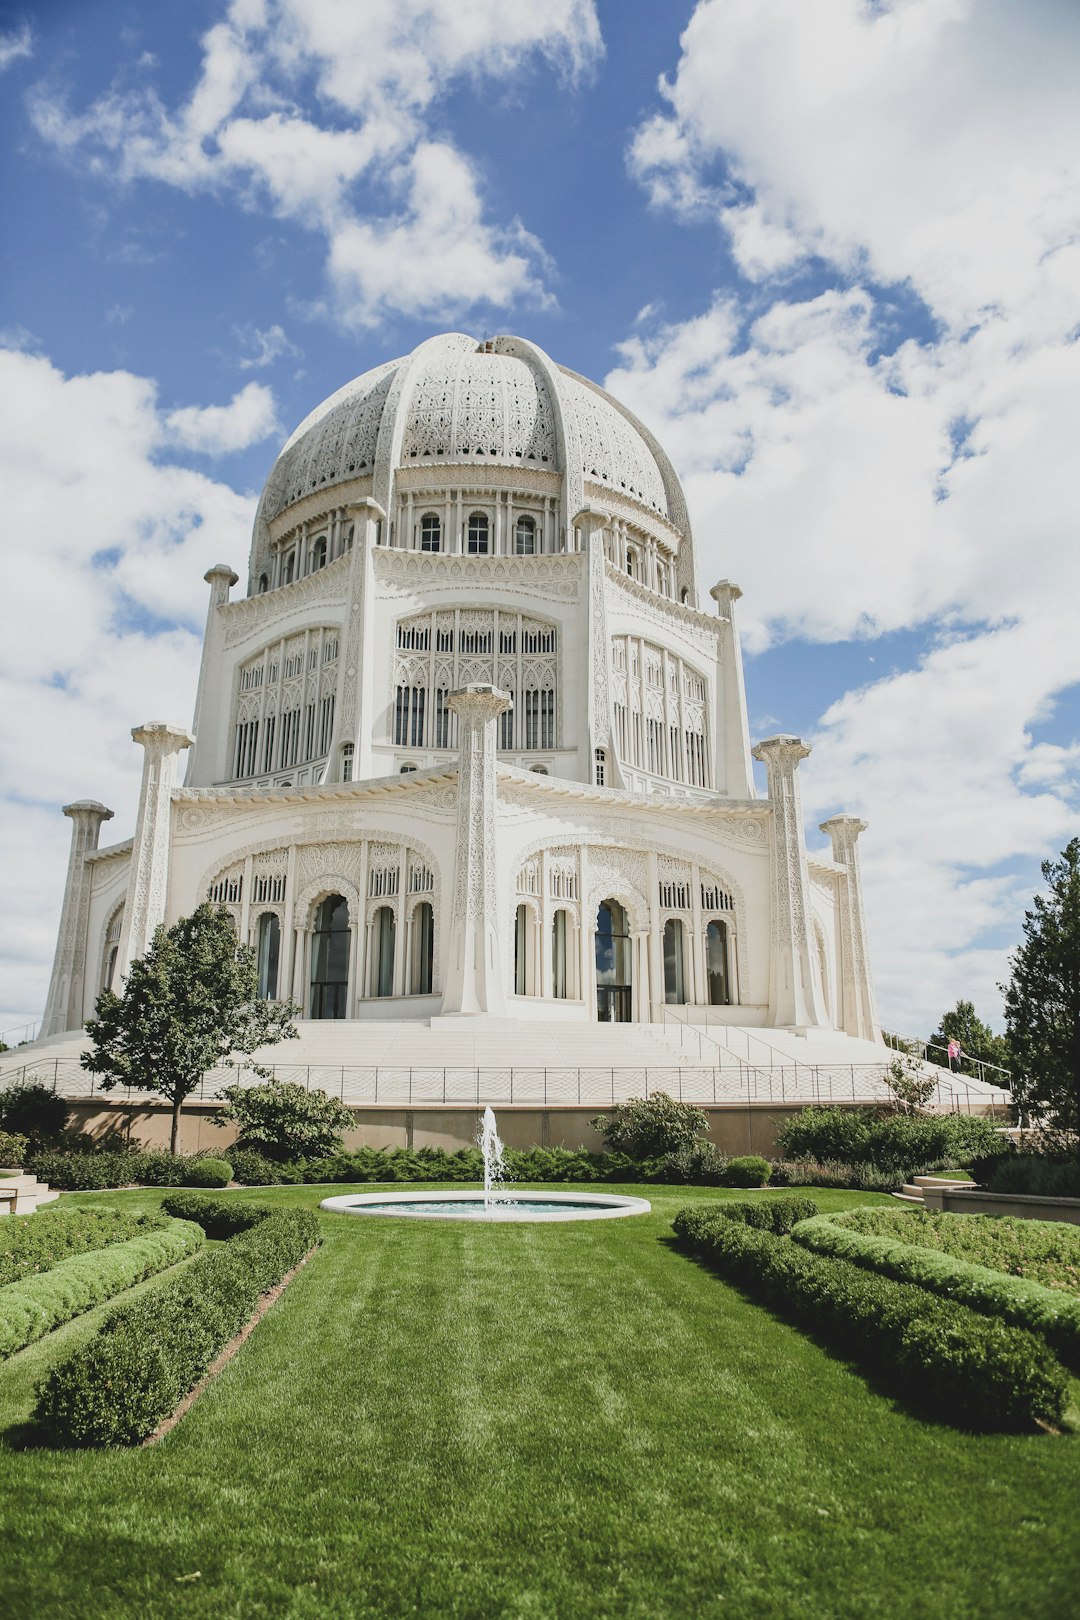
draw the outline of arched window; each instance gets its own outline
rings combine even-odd
[[[524,904],[518,904],[515,915],[514,953],[514,985],[515,993],[523,996],[531,993],[530,982],[532,975],[532,956],[531,939],[532,925],[529,907]]]
[[[536,551],[536,524],[534,518],[528,515],[523,515],[518,518],[515,527],[515,554],[520,555],[534,555]]]
[[[708,923],[706,931],[706,973],[709,1005],[729,1005],[731,1000],[728,958],[728,936],[725,922],[713,919]]]
[[[549,774],[547,766],[542,765],[535,765],[529,769],[534,774],[548,775]]]
[[[280,950],[280,925],[278,917],[275,913],[268,912],[259,917],[257,936],[258,999],[271,1000],[277,999]]]
[[[432,992],[434,941],[433,910],[431,903],[425,901],[417,905],[412,916],[410,978],[410,993],[416,995],[428,994]]]
[[[489,550],[489,520],[486,514],[481,512],[474,512],[469,516],[467,532],[467,553],[472,555],[487,554]]]
[[[354,752],[354,745],[350,743],[343,745],[341,751],[341,779],[343,783],[351,782],[353,774]]]
[[[625,565],[626,571],[629,576],[635,578],[639,578],[639,561],[638,554],[635,548],[628,546],[626,550]]]
[[[285,559],[283,571],[283,583],[288,584],[292,582],[294,578],[296,560],[295,555],[295,551],[290,551]]]
[[[324,899],[318,907],[312,941],[311,968],[311,1018],[316,1019],[344,1018],[346,1014],[350,943],[348,904],[343,896],[334,894]]]
[[[568,914],[564,909],[560,909],[555,912],[552,922],[552,994],[554,998],[565,999],[568,995]]]
[[[269,588],[269,580],[268,576],[265,572],[260,575],[258,585],[258,594],[265,594]]]
[[[670,917],[665,924],[663,938],[665,1001],[670,1004],[683,1004],[686,1000],[684,969],[684,929],[682,920]]]
[[[606,750],[602,748],[596,748],[594,752],[595,770],[595,785],[605,786],[607,758]]]
[[[327,543],[325,537],[321,537],[314,545],[311,552],[309,572],[319,571],[325,566],[327,558]]]
[[[680,594],[680,600],[683,605],[689,605],[690,599],[690,593],[688,587],[683,587]]]
[[[102,985],[103,990],[110,990],[114,988],[115,973],[124,914],[124,907],[121,903],[110,921],[103,954]]]
[[[371,971],[371,995],[379,997],[387,997],[393,995],[396,936],[396,921],[393,909],[388,906],[381,906],[375,911],[372,930],[372,943],[373,955]]]
[[[354,526],[349,525],[344,534],[342,548],[343,552],[351,551],[354,541]]]
[[[626,910],[617,900],[610,898],[601,903],[597,912],[594,944],[596,977],[597,1009],[599,1021],[628,1022],[632,1020],[632,943]]]
[[[422,516],[420,527],[420,550],[426,552],[439,552],[441,548],[441,525],[440,518],[435,513],[427,513]]]

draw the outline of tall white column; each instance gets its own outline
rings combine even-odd
[[[340,746],[351,743],[354,747],[352,781],[368,780],[373,775],[372,734],[377,724],[376,707],[374,608],[375,590],[373,555],[376,547],[379,524],[387,519],[383,508],[370,498],[351,503],[347,509],[355,530],[349,568],[348,611],[340,662],[341,682],[332,747],[335,753],[327,767],[327,780],[340,779]]]
[[[86,938],[92,873],[86,862],[86,855],[98,847],[102,822],[113,817],[112,811],[97,801],[80,801],[63,807],[63,814],[72,820],[71,843],[59,931],[48,995],[40,1032],[41,1036],[53,1035],[82,1026],[87,944]]]
[[[460,740],[456,863],[443,1012],[467,1014],[500,1014],[505,1010],[504,966],[499,939],[496,875],[496,727],[499,716],[511,705],[509,695],[489,684],[474,684],[452,691],[448,703],[458,717]]]
[[[816,1027],[828,1024],[817,965],[810,905],[809,882],[797,771],[799,763],[812,751],[797,737],[782,735],[765,740],[753,750],[754,757],[766,763],[769,798],[772,807],[770,849],[772,879],[769,1022],[775,1026]]]
[[[144,748],[142,783],[117,964],[118,975],[125,976],[132,962],[145,955],[157,927],[165,921],[171,837],[171,797],[176,756],[195,741],[189,731],[160,722],[151,722],[133,729],[132,738]]]
[[[734,582],[723,580],[711,588],[710,595],[717,603],[721,624],[717,670],[717,692],[714,734],[715,784],[718,791],[731,798],[754,798],[755,794],[750,754],[748,720],[741,648],[735,605],[743,593]]]
[[[854,815],[840,814],[821,824],[819,829],[830,837],[834,861],[845,869],[839,892],[841,957],[843,984],[843,1022],[846,1033],[870,1040],[881,1039],[867,945],[857,841],[868,824]]]
[[[224,656],[224,622],[221,610],[229,605],[231,587],[239,581],[235,570],[220,562],[204,574],[210,592],[194,714],[194,729],[198,742],[188,757],[185,781],[188,786],[205,786],[232,773],[227,762],[232,744],[230,732],[231,712],[231,674],[226,675]]]

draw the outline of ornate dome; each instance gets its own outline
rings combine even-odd
[[[260,551],[270,524],[295,504],[338,486],[370,479],[370,494],[388,509],[393,478],[400,469],[465,463],[476,467],[507,466],[550,472],[561,480],[567,519],[589,500],[601,500],[607,491],[676,529],[685,540],[691,540],[685,501],[675,470],[654,438],[631,413],[595,384],[553,363],[541,349],[519,338],[501,337],[482,344],[463,334],[444,334],[422,343],[412,354],[366,372],[330,397],[304,420],[279,455],[265,487],[257,519],[253,557]]]

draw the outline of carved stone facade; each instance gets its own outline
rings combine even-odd
[[[212,568],[194,735],[156,722],[132,733],[146,751],[135,839],[102,851],[95,846],[104,806],[72,805],[72,853],[46,1020],[50,1033],[81,1023],[105,981],[116,987],[159,923],[174,921],[207,897],[228,910],[240,939],[258,951],[261,994],[296,999],[305,1017],[401,1022],[443,1016],[714,1022],[876,1034],[852,817],[825,822],[834,854],[807,867],[796,766],[807,751],[794,737],[763,742],[769,796],[760,798],[753,782],[735,584],[720,582],[704,612],[697,598],[694,541],[681,485],[661,445],[618,401],[518,337],[482,342],[442,335],[347,385],[302,422],[270,473],[256,519],[245,596],[231,600],[238,575],[225,563]],[[184,787],[173,786],[176,755],[190,749]]]

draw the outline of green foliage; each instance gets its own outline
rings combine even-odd
[[[596,1117],[590,1122],[603,1136],[608,1149],[637,1161],[655,1158],[692,1148],[708,1129],[707,1117],[702,1110],[690,1104],[678,1102],[662,1091],[643,1099],[634,1099],[616,1106],[610,1115]]]
[[[902,1180],[940,1168],[960,1168],[967,1164],[973,1154],[997,1149],[1002,1139],[991,1119],[965,1115],[940,1115],[926,1116],[886,1114],[872,1108],[809,1107],[783,1123],[776,1134],[783,1158],[815,1160],[821,1163],[869,1164]]]
[[[1010,958],[1011,979],[1004,988],[1007,1037],[1016,1061],[1011,1094],[1025,1115],[1037,1118],[1041,1127],[1054,1133],[1067,1156],[1080,1157],[1080,837],[1071,839],[1057,862],[1045,861],[1041,869],[1048,893],[1034,897],[1032,910],[1025,912],[1022,943]]]
[[[902,1395],[944,1421],[978,1429],[1026,1430],[1038,1423],[1060,1425],[1068,1400],[1068,1378],[1045,1345],[1031,1333],[914,1287],[868,1271],[848,1261],[816,1254],[789,1239],[726,1220],[678,1232],[687,1247],[752,1296],[857,1360]]]
[[[55,1144],[62,1138],[70,1111],[67,1102],[50,1087],[38,1082],[27,1082],[14,1085],[0,1093],[0,1126],[6,1131],[27,1137],[30,1152]]]
[[[272,1213],[268,1206],[234,1198],[216,1199],[195,1192],[179,1192],[167,1196],[162,1202],[162,1210],[168,1215],[198,1224],[210,1239],[227,1239],[253,1228]]]
[[[807,1186],[888,1193],[896,1190],[904,1177],[896,1172],[880,1170],[874,1165],[863,1162],[848,1164],[831,1161],[822,1162],[812,1159],[786,1159],[772,1163],[770,1186]]]
[[[120,1084],[160,1094],[173,1104],[170,1150],[176,1151],[180,1109],[211,1067],[298,1033],[292,1021],[297,1008],[259,1000],[256,952],[249,946],[237,944],[228,912],[205,903],[170,928],[159,927],[145,956],[131,964],[121,997],[106,989],[96,1003],[96,1018],[86,1025],[93,1045],[81,1058],[82,1067],[99,1076],[104,1091]]]
[[[37,1388],[36,1422],[53,1443],[68,1446],[134,1445],[148,1436],[198,1381],[216,1355],[250,1319],[262,1294],[275,1286],[318,1241],[318,1219],[308,1210],[269,1211],[256,1225],[217,1248],[206,1250],[171,1283],[112,1312],[90,1342],[53,1366]]]
[[[0,1129],[0,1168],[10,1169],[22,1167],[27,1156],[28,1142],[25,1136],[11,1131]]]
[[[980,1182],[984,1177],[987,1190],[1000,1193],[1027,1194],[1038,1197],[1080,1197],[1080,1163],[1074,1158],[1023,1152],[994,1158],[987,1171],[980,1165]]]
[[[196,1161],[189,1157],[157,1151],[143,1151],[115,1147],[88,1151],[81,1149],[45,1150],[31,1156],[27,1169],[52,1187],[72,1191],[117,1189],[132,1185],[177,1186],[182,1184],[188,1169]]]
[[[868,1206],[830,1217],[840,1226],[857,1232],[895,1238],[904,1243],[930,1248],[1080,1296],[1080,1226],[1061,1222],[913,1209]]]
[[[343,1132],[353,1125],[353,1115],[344,1105],[321,1090],[308,1090],[296,1083],[275,1081],[249,1087],[236,1084],[221,1092],[228,1105],[214,1115],[214,1123],[223,1126],[234,1123],[240,1128],[240,1146],[254,1149],[267,1158],[281,1162],[301,1158],[324,1158],[342,1149]]]
[[[723,1184],[732,1187],[747,1188],[764,1186],[770,1180],[771,1166],[765,1158],[753,1155],[731,1158],[723,1171]]]
[[[957,1041],[966,1059],[975,1059],[1008,1070],[1012,1069],[1012,1055],[1006,1038],[995,1034],[977,1015],[972,1001],[958,1000],[954,1008],[943,1015],[936,1030],[930,1037],[928,1046],[947,1050],[932,1050],[929,1055],[932,1062],[948,1067],[947,1047],[951,1039]],[[977,1063],[961,1060],[958,1071],[977,1078],[979,1071]],[[1009,1082],[1006,1076],[995,1075],[991,1072],[985,1076],[988,1083],[1008,1086]]]
[[[658,1179],[666,1183],[693,1185],[739,1185],[725,1182],[725,1176],[731,1162],[711,1141],[702,1140],[663,1155],[658,1167]]]
[[[211,1157],[194,1159],[188,1166],[183,1175],[183,1185],[191,1187],[225,1188],[233,1178],[233,1167],[227,1160]]]
[[[909,1283],[1041,1335],[1067,1365],[1080,1372],[1080,1300],[1022,1277],[1007,1275],[999,1270],[891,1236],[874,1235],[838,1225],[828,1216],[817,1216],[800,1224],[792,1233],[797,1242],[816,1252],[859,1265],[904,1283]],[[987,1218],[960,1216],[956,1219],[980,1221]]]
[[[717,1221],[727,1220],[779,1235],[786,1234],[798,1223],[817,1215],[817,1205],[813,1199],[795,1196],[784,1196],[752,1201],[727,1201],[696,1206],[686,1206],[678,1212],[673,1223],[676,1234],[683,1240],[695,1239]]]
[[[71,1255],[98,1249],[137,1236],[164,1224],[159,1216],[104,1208],[62,1209],[47,1208],[29,1216],[8,1217],[0,1221],[0,1288],[29,1275],[45,1271]]]
[[[892,1095],[894,1108],[899,1112],[913,1114],[924,1108],[931,1100],[938,1083],[936,1075],[925,1067],[921,1059],[898,1038],[892,1037],[898,1055],[891,1061],[885,1073],[885,1082]]]
[[[291,1179],[299,1181],[299,1177],[291,1167],[279,1165],[254,1150],[234,1146],[230,1151],[230,1162],[232,1166],[234,1180],[246,1186],[266,1186]]]
[[[0,1289],[0,1357],[9,1356],[75,1316],[90,1309],[194,1252],[204,1241],[199,1228],[183,1221],[168,1221],[159,1225],[148,1225],[143,1235],[61,1260],[49,1270],[23,1278]]]

